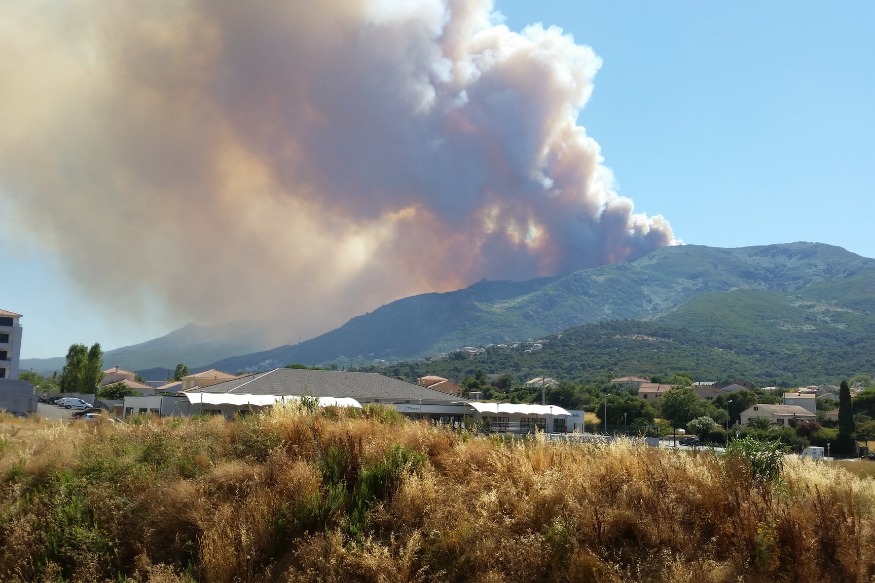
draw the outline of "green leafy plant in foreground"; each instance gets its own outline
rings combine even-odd
[[[746,437],[729,443],[726,453],[729,459],[742,460],[750,467],[751,476],[755,482],[762,486],[778,482],[783,466],[785,452],[781,443],[761,440],[751,437]]]

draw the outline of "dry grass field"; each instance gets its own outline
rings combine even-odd
[[[665,451],[625,441],[609,445],[484,438],[408,421],[385,409],[359,411],[279,409],[229,422],[220,418],[148,419],[122,424],[0,419],[0,581],[285,582],[308,581],[471,581],[487,583],[533,581],[650,582],[871,581],[875,574],[875,481],[856,476],[839,466],[787,458],[777,479],[757,474],[747,456]]]

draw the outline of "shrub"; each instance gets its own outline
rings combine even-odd
[[[762,440],[751,437],[731,441],[726,451],[727,459],[734,460],[741,460],[748,465],[753,480],[762,486],[777,482],[780,477],[780,473],[783,466],[784,450],[780,443]]]

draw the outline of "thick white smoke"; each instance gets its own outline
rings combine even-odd
[[[24,233],[63,257],[73,278],[103,300],[130,310],[143,295],[160,297],[173,312],[204,323],[247,317],[294,321],[287,338],[309,337],[378,304],[413,293],[457,288],[482,278],[523,279],[634,258],[674,240],[665,219],[634,214],[631,201],[616,194],[596,144],[575,121],[589,96],[600,58],[557,28],[530,27],[517,33],[496,22],[488,0],[327,0],[322,2],[167,0],[128,3],[110,0],[12,1],[0,3],[0,198],[10,199]]]

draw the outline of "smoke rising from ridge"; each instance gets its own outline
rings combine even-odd
[[[488,0],[333,0],[317,3],[154,0],[146,3],[81,0],[34,2],[24,0],[0,5],[0,196],[9,200],[24,232],[62,257],[72,278],[102,300],[129,311],[146,297],[159,297],[170,312],[205,323],[240,318],[292,317],[294,338],[317,334],[368,308],[417,292],[454,289],[480,279],[524,279],[634,258],[674,241],[670,225],[662,218],[635,214],[631,200],[617,195],[597,145],[575,121],[588,98],[601,59],[560,30],[534,25],[517,34],[495,20]]]

